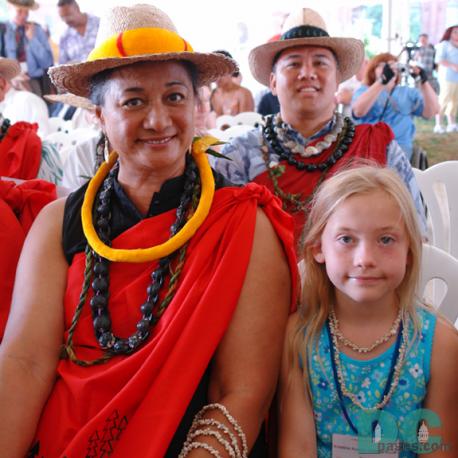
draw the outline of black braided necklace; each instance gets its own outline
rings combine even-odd
[[[109,274],[109,261],[90,249],[85,250],[88,264],[94,259],[92,268],[93,280],[91,286],[94,294],[90,301],[95,335],[100,346],[105,352],[104,357],[91,361],[86,361],[77,359],[72,348],[73,332],[85,301],[88,288],[83,288],[79,304],[76,310],[64,353],[76,363],[83,366],[102,363],[106,361],[115,355],[130,354],[136,351],[149,337],[152,327],[157,323],[173,297],[175,287],[184,259],[187,243],[180,250],[160,259],[156,268],[151,274],[151,282],[147,289],[147,299],[140,307],[142,315],[136,326],[136,331],[126,338],[122,338],[113,334],[108,306]],[[184,190],[176,211],[176,219],[170,228],[170,235],[174,236],[184,225],[196,208],[201,187],[196,165],[192,156],[188,155],[186,161]],[[114,183],[119,167],[115,167],[105,179],[95,201],[95,228],[101,240],[106,244],[111,246],[111,197],[113,190]],[[168,287],[168,292],[159,305],[159,294],[165,282],[166,277],[172,272],[171,263],[179,251],[179,268],[171,278]],[[86,269],[85,278],[85,284],[91,274],[91,269]]]
[[[334,149],[331,155],[324,161],[316,164],[299,161],[295,158],[291,150],[283,145],[278,136],[273,121],[274,115],[265,117],[266,121],[262,131],[264,143],[261,148],[261,151],[269,177],[272,181],[274,193],[282,200],[283,208],[291,213],[302,212],[308,212],[308,206],[313,196],[313,193],[304,198],[301,194],[295,194],[284,191],[280,186],[277,179],[285,172],[285,166],[274,162],[273,165],[270,159],[270,154],[272,150],[279,156],[280,160],[284,160],[301,171],[308,172],[321,171],[316,188],[324,180],[330,167],[343,157],[353,139],[355,131],[355,127],[350,118],[345,117],[343,129],[336,140]]]
[[[0,141],[2,141],[6,134],[8,130],[11,125],[11,121],[9,119],[0,117],[0,120],[2,123],[0,127]]]
[[[311,172],[320,171],[325,171],[332,166],[344,155],[352,141],[354,136],[355,130],[354,124],[350,118],[346,117],[344,121],[343,137],[338,142],[332,154],[324,161],[316,164],[296,160],[291,151],[283,146],[279,140],[274,127],[273,116],[268,116],[262,131],[263,137],[272,150],[280,157],[280,160],[284,160],[301,171]]]

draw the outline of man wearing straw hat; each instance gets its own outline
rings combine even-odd
[[[11,20],[7,22],[5,37],[5,49],[6,57],[15,59],[19,61],[23,75],[30,79],[26,80],[30,84],[32,92],[40,96],[50,92],[51,85],[47,73],[47,69],[53,65],[53,57],[47,34],[39,24],[28,21],[29,11],[38,9],[39,5],[33,0],[7,0],[11,16]]]
[[[357,72],[364,58],[363,43],[358,39],[329,37],[324,21],[318,13],[308,8],[303,8],[287,16],[280,40],[266,43],[253,49],[249,56],[250,68],[254,77],[277,95],[280,103],[280,114],[265,117],[265,125],[234,139],[222,149],[222,153],[231,159],[217,158],[214,163],[214,168],[235,184],[241,184],[253,181],[265,185],[283,200],[283,205],[294,217],[296,225],[297,240],[303,226],[309,201],[316,186],[325,178],[355,159],[369,159],[396,169],[409,188],[415,201],[420,218],[424,221],[420,195],[409,162],[395,140],[391,129],[385,124],[355,126],[351,120],[337,113],[335,95],[339,83],[349,78]]]

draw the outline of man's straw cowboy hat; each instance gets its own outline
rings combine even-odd
[[[323,18],[315,11],[308,8],[303,8],[288,15],[283,26],[282,34],[278,41],[270,41],[253,49],[249,55],[249,61],[250,69],[255,79],[264,85],[269,86],[270,76],[275,59],[282,50],[298,46],[314,46],[328,48],[333,52],[337,59],[340,82],[345,80],[356,74],[362,63],[364,56],[364,45],[359,39],[349,38],[329,37]]]

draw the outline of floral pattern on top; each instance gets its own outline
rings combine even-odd
[[[319,335],[318,351],[313,344],[313,351],[308,360],[308,368],[317,437],[318,458],[332,458],[332,434],[355,435],[344,416],[337,393],[330,356],[330,343],[325,326]],[[432,312],[418,307],[417,312],[422,332],[414,336],[413,322],[409,322],[409,341],[406,359],[401,371],[399,383],[390,401],[383,410],[396,418],[398,426],[402,424],[406,416],[411,412],[421,407],[426,394],[426,387],[429,380],[432,345],[436,321],[436,317]],[[340,352],[341,362],[347,389],[355,394],[364,407],[371,407],[381,400],[391,365],[391,360],[395,347],[394,343],[385,352],[374,358],[365,361],[354,359]],[[356,425],[362,412],[360,408],[353,404],[348,398],[344,398],[345,407],[352,422]],[[412,451],[400,449],[400,458],[410,458],[416,456]]]

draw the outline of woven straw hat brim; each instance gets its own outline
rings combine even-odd
[[[26,8],[30,10],[36,10],[39,8],[39,4],[35,2],[34,2],[30,5],[25,5],[20,3],[13,0],[7,0],[7,3],[11,4],[11,5],[19,7]]]
[[[21,72],[20,66],[18,62],[16,60],[12,59],[4,58],[0,58],[0,76],[3,76],[6,80],[10,80],[14,78],[20,74]]]
[[[44,95],[45,99],[52,102],[60,102],[78,108],[82,108],[88,110],[95,110],[95,106],[88,98],[82,97],[69,93],[62,94],[50,94]]]
[[[339,82],[345,81],[357,73],[364,59],[364,46],[361,40],[352,38],[326,37],[315,37],[313,38],[299,38],[283,40],[266,43],[255,48],[249,53],[249,64],[251,72],[255,79],[264,85],[269,87],[273,61],[276,55],[281,51],[290,48],[301,46],[317,46],[331,49],[335,54],[337,59],[339,72]]]
[[[174,60],[188,61],[194,63],[197,69],[199,86],[206,85],[220,77],[238,70],[236,63],[232,60],[222,55],[211,53],[180,52],[176,53],[150,54],[126,57],[100,59],[92,61],[75,64],[68,64],[51,67],[48,72],[52,81],[59,90],[66,91],[82,97],[88,97],[90,81],[93,76],[105,70],[112,69],[139,62],[157,62]]]

